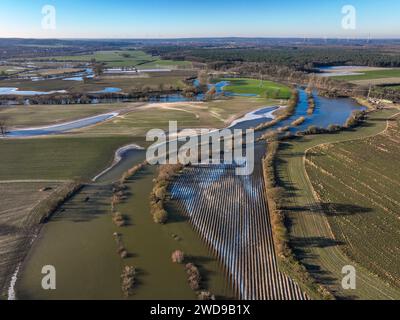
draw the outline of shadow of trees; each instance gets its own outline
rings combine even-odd
[[[283,209],[289,212],[301,212],[318,213],[322,213],[328,216],[348,216],[372,212],[373,209],[351,204],[335,203],[323,203],[321,202],[314,205],[300,206],[283,207]]]

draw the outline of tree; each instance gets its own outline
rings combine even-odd
[[[94,66],[94,71],[96,75],[96,76],[100,76],[103,73],[104,69],[104,65],[100,63],[96,63]]]
[[[1,136],[5,136],[7,132],[7,119],[5,118],[0,118],[0,134]]]
[[[166,211],[163,209],[156,209],[153,214],[153,218],[154,222],[160,224],[164,224],[166,223],[168,219],[168,215]]]

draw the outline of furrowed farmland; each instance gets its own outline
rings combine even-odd
[[[327,217],[336,240],[344,244],[340,247],[350,258],[388,282],[398,287],[400,286],[400,267],[396,260],[400,255],[400,214],[399,210],[400,202],[400,175],[399,171],[400,151],[400,116],[389,120],[389,126],[385,132],[376,136],[364,139],[334,144],[321,145],[308,151],[307,155],[306,168],[313,185],[317,198]]]
[[[399,110],[393,109],[376,111],[370,115],[366,124],[354,131],[345,131],[338,134],[328,134],[305,137],[296,141],[290,141],[282,143],[278,155],[278,176],[280,186],[284,188],[286,192],[285,214],[289,231],[290,243],[297,257],[317,281],[331,290],[338,299],[400,299],[400,291],[397,286],[388,285],[388,281],[374,275],[368,267],[358,263],[353,257],[346,254],[346,247],[347,237],[357,237],[359,246],[366,246],[371,236],[368,228],[375,228],[379,220],[372,218],[373,211],[371,203],[357,193],[357,204],[350,205],[349,199],[344,196],[337,181],[334,190],[330,189],[329,199],[318,197],[314,191],[313,186],[320,190],[325,187],[325,182],[330,183],[335,180],[331,175],[356,179],[360,179],[359,185],[353,181],[352,189],[346,190],[347,193],[356,190],[363,190],[372,201],[382,204],[382,200],[376,201],[376,194],[369,195],[374,190],[379,190],[380,175],[376,173],[384,166],[381,159],[388,159],[388,154],[377,156],[379,145],[369,147],[375,150],[375,158],[371,158],[369,162],[352,163],[352,167],[341,158],[342,166],[348,166],[339,168],[332,173],[332,168],[324,167],[324,173],[320,172],[317,179],[315,171],[311,178],[311,182],[306,170],[306,153],[309,160],[311,156],[314,161],[319,161],[320,154],[314,150],[320,146],[329,146],[329,143],[360,144],[356,150],[360,151],[363,145],[365,151],[353,159],[348,148],[346,155],[354,160],[360,161],[360,157],[369,157],[368,144],[359,141],[370,141],[370,139],[387,139],[387,134],[379,136],[386,128],[388,122],[392,123],[392,118]],[[341,285],[342,273],[342,266],[353,265],[357,270],[357,288],[351,292],[343,289]],[[334,218],[341,228],[345,224],[347,229],[335,229],[331,222]],[[335,209],[337,214],[333,216],[326,212],[326,208]],[[361,179],[357,171],[365,173],[367,178]],[[392,144],[394,140],[392,136],[386,143]],[[372,225],[364,224],[364,219],[369,222],[374,221]],[[307,164],[308,173],[313,168]],[[392,255],[394,265],[397,258]],[[375,183],[370,186],[371,182],[375,178]],[[361,185],[367,181],[368,185]],[[387,215],[385,221],[391,217]],[[371,168],[377,171],[372,173]],[[363,241],[359,238],[364,235]],[[392,197],[394,191],[390,191]],[[352,251],[357,250],[355,246]],[[393,235],[388,237],[397,237]]]
[[[287,276],[279,271],[274,247],[273,238],[267,206],[264,195],[265,191],[261,172],[257,172],[254,176],[242,177],[236,175],[234,166],[220,165],[222,166],[198,166],[189,168],[173,182],[170,191],[172,201],[180,212],[185,216],[223,264],[231,284],[238,298],[249,300],[257,299],[282,300],[303,300],[308,298],[296,284]]]

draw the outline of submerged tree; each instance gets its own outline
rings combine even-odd
[[[180,250],[177,250],[173,252],[171,256],[172,262],[175,263],[182,264],[185,258],[185,257],[184,253]]]

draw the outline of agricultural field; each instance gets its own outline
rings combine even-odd
[[[268,210],[265,197],[264,183],[261,172],[260,163],[257,163],[254,175],[244,177],[235,175],[235,167],[223,164],[218,166],[196,166],[188,168],[172,183],[170,189],[172,204],[177,212],[183,215],[215,253],[226,271],[227,277],[238,298],[248,300],[304,300],[308,299],[297,284],[285,274],[279,271],[273,240]]]
[[[42,202],[52,196],[58,190],[63,189],[64,181],[24,181],[14,182],[0,181],[0,200],[1,204],[0,213],[0,299],[6,296],[8,287],[9,274],[13,274],[19,262],[26,252],[34,234],[33,230],[37,227],[40,217],[34,209]]]
[[[30,106],[32,105],[13,107],[4,107],[0,108],[0,119],[5,120],[6,124],[9,129],[50,125],[67,122],[110,112],[117,111],[126,112],[140,105],[139,103],[116,103],[114,104],[78,105],[40,105]]]
[[[312,136],[308,136],[296,141],[283,143],[281,149],[278,153],[278,176],[280,185],[285,188],[287,205],[285,211],[290,233],[290,242],[298,259],[305,265],[312,276],[320,283],[328,287],[338,298],[345,299],[400,299],[400,289],[389,286],[387,282],[373,275],[369,270],[358,264],[345,253],[345,245],[341,240],[345,235],[338,239],[332,233],[330,222],[332,217],[326,216],[319,200],[315,198],[313,189],[305,168],[305,155],[313,148],[322,144],[361,139],[379,134],[385,130],[388,119],[400,111],[396,109],[378,111],[370,115],[367,123],[356,130],[346,131],[336,134],[327,134]],[[341,289],[342,269],[346,265],[355,265],[357,269],[357,289],[350,292]],[[362,219],[366,218],[369,212],[360,213]],[[340,221],[347,221],[348,216],[342,215]],[[318,155],[314,153],[314,160]],[[345,206],[340,210],[347,210]],[[370,238],[368,233],[364,237]],[[362,169],[358,165],[358,171]]]
[[[260,96],[265,98],[284,99],[289,99],[291,96],[291,90],[287,86],[270,81],[254,79],[242,78],[222,78],[217,81],[228,81],[231,83],[223,89],[238,94],[256,94]]]
[[[333,144],[321,145],[309,150],[307,154],[306,168],[318,200],[321,204],[336,239],[344,245],[340,247],[351,259],[386,281],[395,287],[400,288],[400,266],[399,262],[400,252],[400,237],[399,233],[400,223],[399,201],[400,197],[400,174],[398,165],[400,160],[400,115],[390,121],[388,129],[384,133],[368,138]]]
[[[113,160],[115,150],[124,145],[137,142],[133,137],[120,136],[119,137],[89,138],[62,137],[52,138],[19,139],[7,140],[0,140],[0,180],[20,180],[43,179],[63,180],[70,179],[90,179],[107,167]]]
[[[379,69],[381,70],[364,71],[359,75],[336,76],[334,79],[346,81],[358,85],[363,86],[376,85],[395,84],[400,83],[400,69]]]
[[[136,67],[141,69],[162,68],[168,69],[185,68],[191,67],[191,63],[184,61],[177,61],[163,60],[158,57],[151,56],[142,51],[130,50],[122,50],[120,51],[98,51],[92,54],[77,55],[69,56],[41,57],[34,59],[35,60],[69,61],[76,62],[90,62],[94,59],[98,62],[105,63],[107,67]]]
[[[369,80],[374,79],[389,78],[400,77],[400,69],[382,69],[380,70],[365,71],[361,73],[363,74],[357,75],[339,76],[335,77],[335,79],[351,81],[360,80]]]

